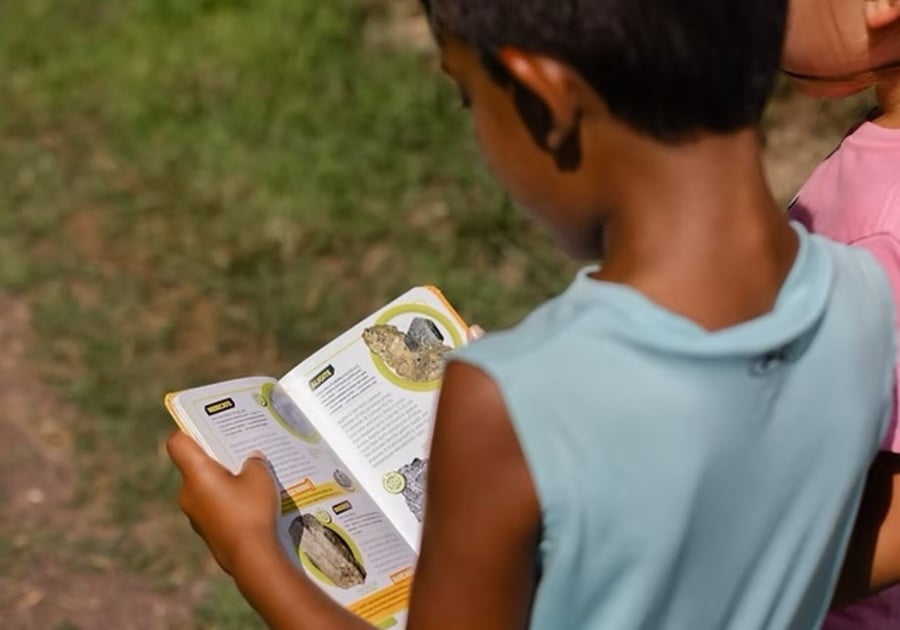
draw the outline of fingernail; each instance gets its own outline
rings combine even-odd
[[[247,459],[258,459],[268,464],[269,460],[263,452],[259,450],[255,450],[248,454]]]

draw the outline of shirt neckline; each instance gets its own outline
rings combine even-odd
[[[774,348],[791,343],[807,332],[823,315],[831,289],[832,271],[830,260],[816,240],[803,226],[795,222],[791,225],[798,235],[799,247],[795,260],[780,290],[773,309],[768,313],[745,322],[715,331],[708,331],[689,319],[660,306],[635,289],[627,285],[594,279],[589,275],[599,269],[598,264],[580,269],[564,296],[577,302],[596,302],[600,300],[615,313],[625,333],[666,345],[670,349],[710,355],[758,351],[762,342]]]

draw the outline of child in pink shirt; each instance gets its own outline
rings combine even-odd
[[[900,3],[895,0],[793,0],[783,63],[785,70],[803,90],[815,96],[844,96],[875,85],[880,106],[869,118],[850,131],[836,151],[820,165],[802,188],[790,208],[791,215],[810,229],[833,239],[866,248],[882,265],[892,284],[896,302],[900,306]],[[861,603],[835,611],[826,620],[823,630],[900,630],[900,586],[895,586]],[[900,453],[900,431],[896,413],[882,449],[889,453]],[[894,489],[899,486],[895,476]]]

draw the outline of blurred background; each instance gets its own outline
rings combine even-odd
[[[160,444],[173,427],[160,402],[166,391],[247,374],[280,375],[333,336],[415,283],[438,284],[469,320],[491,328],[512,324],[533,305],[564,287],[573,269],[515,210],[483,171],[455,91],[440,76],[428,31],[413,0],[7,0],[0,2],[0,618],[5,629],[257,628],[258,622],[207,556],[175,506],[176,477]],[[830,103],[801,98],[782,80],[766,118],[767,160],[775,192],[783,203],[869,104],[866,96]]]

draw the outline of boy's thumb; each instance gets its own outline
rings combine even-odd
[[[888,26],[896,21],[900,16],[900,3],[895,0],[866,0],[865,4],[865,10],[867,26],[874,31]]]
[[[243,464],[241,471],[242,475],[251,471],[260,472],[264,471],[274,482],[276,478],[272,464],[262,451],[255,450],[248,455]]]
[[[192,438],[182,431],[178,430],[171,434],[166,443],[166,447],[169,455],[173,462],[179,470],[183,477],[191,476],[198,473],[203,468],[204,460],[208,458],[205,453],[199,445]]]

